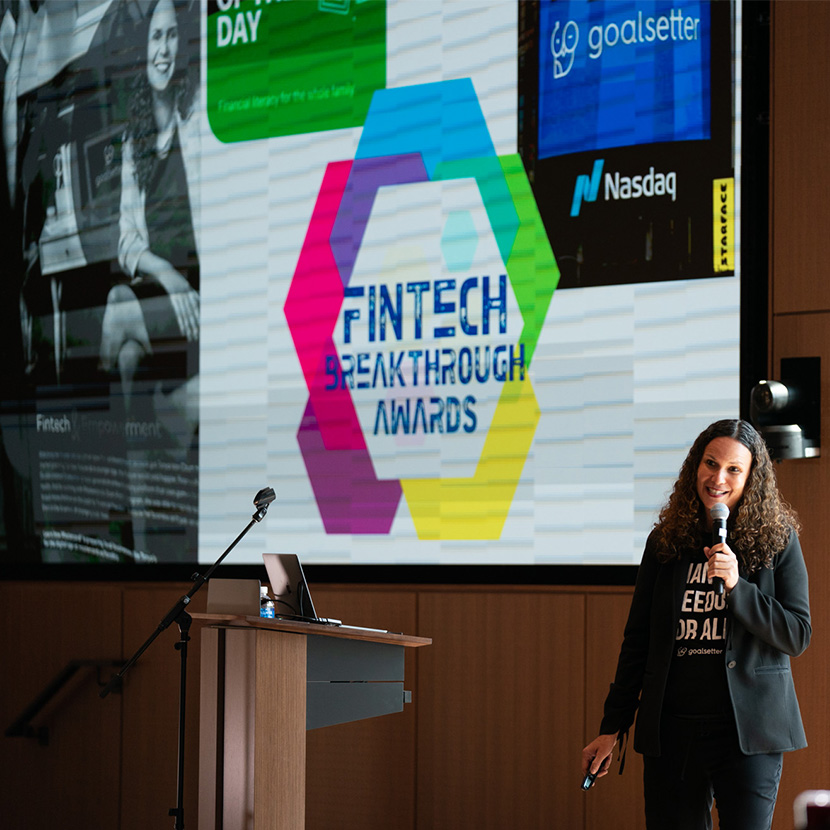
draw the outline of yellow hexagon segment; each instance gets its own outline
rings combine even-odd
[[[469,478],[425,479],[402,479],[401,484],[419,539],[426,540],[451,539],[474,539],[483,540],[500,538],[524,465],[529,453],[540,415],[539,407],[529,379],[505,382],[474,476]]]

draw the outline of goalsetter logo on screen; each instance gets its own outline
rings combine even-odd
[[[309,394],[297,438],[326,532],[388,534],[403,496],[420,539],[497,539],[501,535],[539,420],[539,408],[527,373],[559,274],[519,155],[497,156],[470,79],[377,91],[373,97],[354,160],[333,162],[327,166],[284,308]]]

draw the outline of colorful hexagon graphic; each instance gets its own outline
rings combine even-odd
[[[328,164],[284,307],[309,396],[297,437],[326,533],[382,534],[389,533],[403,494],[419,539],[498,539],[501,534],[538,424],[539,410],[527,370],[560,275],[519,156],[497,156],[470,79],[376,91],[354,159]],[[472,477],[379,479],[356,412],[348,384],[344,382],[334,334],[378,190],[382,187],[472,178],[476,184],[521,314],[523,327],[516,339],[516,350],[523,355],[523,371],[506,376]],[[446,240],[462,244],[448,248],[460,267],[473,246],[463,219],[456,217]]]

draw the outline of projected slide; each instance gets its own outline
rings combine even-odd
[[[731,4],[691,0],[684,2],[586,2],[576,1],[532,4],[521,15],[525,59],[520,75],[520,146],[546,228],[554,245],[561,273],[560,289],[735,274],[734,108],[732,84],[723,81],[733,77]]]
[[[739,270],[734,87],[711,81],[733,62],[739,8],[732,4],[369,0],[165,0],[33,5],[24,0],[0,21],[5,169],[3,235],[14,266],[3,286],[3,342],[14,376],[2,393],[3,532],[0,562],[212,563],[250,518],[254,493],[268,485],[278,494],[266,518],[233,554],[233,563],[259,563],[262,551],[294,552],[309,564],[630,564],[638,561],[643,541],[691,440],[710,420],[737,414]]]

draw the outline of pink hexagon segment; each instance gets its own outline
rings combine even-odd
[[[352,165],[351,161],[329,163],[326,170],[284,306],[285,315],[307,386],[311,390],[314,378],[319,368],[327,340],[331,339],[343,299],[343,285],[334,259],[329,240]]]
[[[388,533],[402,496],[399,481],[378,481],[348,389],[334,385],[327,369],[340,364],[332,336],[343,300],[343,282],[329,241],[351,171],[352,162],[337,162],[328,165],[289,290],[284,309],[309,393],[309,399],[297,436],[298,442],[326,531],[330,533]]]

